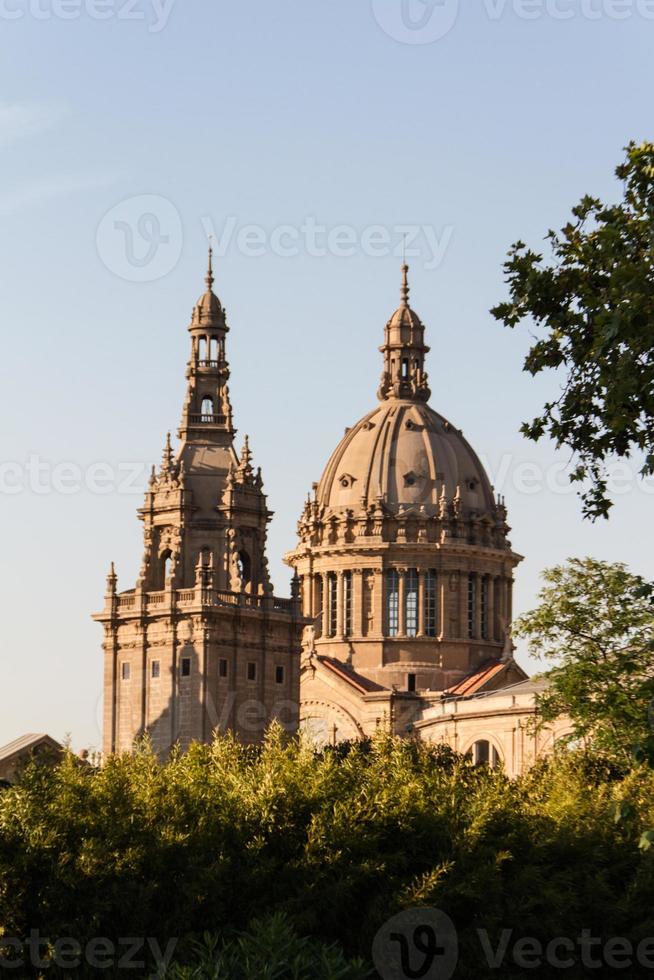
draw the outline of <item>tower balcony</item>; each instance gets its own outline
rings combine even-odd
[[[93,617],[97,620],[141,614],[158,615],[173,607],[179,610],[191,609],[195,607],[228,607],[272,613],[295,619],[302,619],[299,600],[274,596],[236,592],[196,586],[190,589],[169,589],[151,592],[142,592],[135,590],[113,596],[107,595],[107,606],[104,612]],[[112,608],[112,598],[115,602]]]

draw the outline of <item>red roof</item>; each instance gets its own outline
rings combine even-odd
[[[466,677],[453,687],[448,689],[445,693],[449,696],[465,696],[474,694],[481,690],[489,681],[503,671],[507,665],[504,661],[492,660],[485,663],[475,671]]]

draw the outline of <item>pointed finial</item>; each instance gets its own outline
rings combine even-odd
[[[405,260],[402,267],[401,299],[401,307],[408,307],[409,296],[408,273],[409,268]]]
[[[240,459],[242,465],[247,465],[251,462],[252,456],[249,444],[249,436],[246,434],[244,438],[244,442],[241,453],[241,461]]]
[[[107,592],[112,594],[116,592],[117,578],[115,570],[114,562],[112,560],[110,567],[109,572],[107,576]]]
[[[213,249],[210,237],[210,243],[208,251],[208,267],[207,274],[205,278],[205,282],[207,287],[207,291],[212,291],[214,280],[212,265],[212,261]]]
[[[171,437],[170,432],[167,432],[165,445],[162,460],[162,471],[169,471],[172,465],[173,459],[173,453],[171,443]]]

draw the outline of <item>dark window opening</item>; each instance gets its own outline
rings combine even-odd
[[[256,663],[250,661],[247,665],[247,677],[248,681],[256,681]]]
[[[352,635],[353,613],[353,584],[351,571],[345,571],[343,577],[343,583],[344,593],[343,597],[344,607],[344,635],[348,637]]]
[[[416,691],[416,674],[410,673],[407,679],[407,688],[408,692],[412,693]]]
[[[241,577],[244,584],[249,584],[251,581],[251,560],[249,555],[246,551],[242,550],[238,554],[238,566]]]
[[[186,657],[181,659],[181,674],[184,678],[190,676],[191,670],[191,662],[190,658]]]
[[[276,683],[280,684],[284,684],[284,667],[279,665],[275,669],[275,677]]]
[[[418,573],[417,569],[410,569],[406,572],[405,579],[405,613],[406,635],[410,637],[416,637],[418,628]]]
[[[155,679],[160,677],[160,661],[154,659],[151,663],[151,678]]]
[[[228,664],[226,659],[219,659],[219,677],[227,677],[228,673]]]

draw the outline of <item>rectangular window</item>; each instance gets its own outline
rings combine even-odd
[[[489,632],[488,611],[489,605],[488,601],[489,597],[489,580],[488,576],[483,576],[481,584],[481,623],[482,639],[486,640],[489,639]]]
[[[435,570],[427,570],[425,577],[424,622],[424,627],[425,635],[429,637],[435,637],[437,632],[437,575]]]
[[[328,573],[328,610],[329,614],[328,629],[328,635],[333,638],[336,634],[337,628],[337,577],[335,573]]]
[[[407,688],[408,692],[412,693],[416,691],[416,675],[410,672],[407,679]]]
[[[470,573],[468,577],[468,602],[467,606],[468,626],[468,638],[475,638],[476,621],[477,593],[477,582],[475,573]]]
[[[219,659],[219,677],[228,677],[228,663],[226,659]]]
[[[181,674],[184,678],[190,676],[191,670],[191,662],[190,658],[186,657],[181,659]]]
[[[278,664],[275,669],[275,679],[277,684],[284,684],[284,667]]]
[[[256,663],[252,662],[248,662],[247,667],[247,677],[248,681],[255,681],[256,679],[257,667]]]
[[[348,637],[352,635],[352,626],[353,584],[351,571],[346,571],[343,576],[343,585],[344,593],[343,597],[344,607],[344,635]]]
[[[418,618],[418,573],[417,569],[408,569],[405,575],[405,610],[406,636],[413,637],[417,636]]]
[[[123,662],[121,666],[121,674],[122,680],[126,681],[130,679],[131,671],[130,664],[127,662]]]
[[[387,630],[388,636],[393,637],[398,636],[399,624],[399,572],[395,569],[389,569],[386,573],[386,608]]]
[[[156,679],[160,677],[160,661],[156,660],[151,661],[151,678]]]

